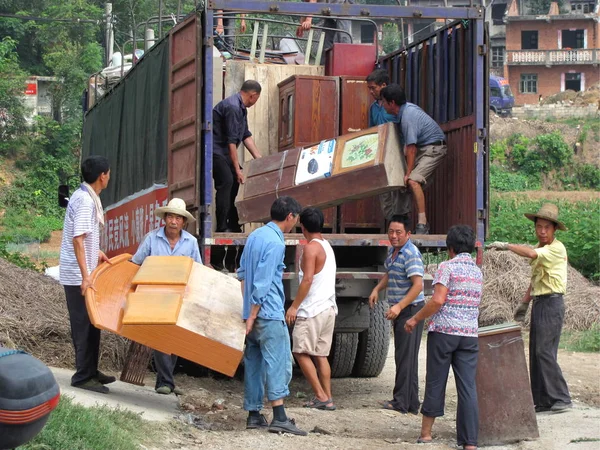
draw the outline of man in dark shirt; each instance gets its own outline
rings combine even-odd
[[[236,150],[241,141],[255,159],[261,157],[248,128],[247,115],[247,108],[251,107],[258,101],[261,91],[261,85],[253,80],[248,80],[243,83],[240,92],[224,99],[213,108],[213,175],[216,192],[216,232],[241,232],[238,215],[234,203],[240,185],[245,181]]]

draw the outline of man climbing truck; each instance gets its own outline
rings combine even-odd
[[[278,83],[295,74],[325,75],[323,66],[288,65],[228,60],[224,63],[225,74],[224,91],[220,56],[213,58],[213,15],[218,9],[246,14],[249,25],[259,21],[261,14],[296,16],[289,27],[296,27],[300,17],[328,17],[358,20],[412,18],[446,19],[446,23],[423,40],[380,58],[376,65],[388,71],[392,83],[398,83],[405,89],[408,101],[418,105],[439,123],[447,138],[448,152],[427,190],[427,216],[431,226],[430,235],[412,237],[421,252],[445,247],[445,234],[450,226],[459,223],[468,224],[476,230],[478,241],[483,244],[487,217],[487,111],[485,90],[487,75],[484,15],[482,7],[451,8],[296,2],[268,2],[240,0],[212,0],[207,7],[189,15],[157,42],[118,84],[86,112],[83,133],[83,155],[100,154],[115,162],[111,184],[105,192],[106,218],[102,245],[109,256],[127,252],[133,254],[145,235],[161,225],[152,212],[173,197],[185,199],[188,211],[198,219],[188,230],[198,238],[204,264],[222,265],[233,274],[251,227],[242,233],[215,232],[213,175],[213,108],[221,99],[239,91],[244,79],[258,79],[251,74],[261,71],[262,96],[248,112],[254,139],[266,138],[279,127],[260,126],[257,116],[278,120]],[[329,232],[322,234],[334,250],[337,259],[336,294],[338,308],[330,357],[333,376],[377,376],[383,368],[389,345],[389,322],[384,318],[385,302],[381,300],[372,311],[367,303],[369,295],[381,277],[388,243],[384,224],[376,228],[361,228],[362,219],[355,220],[352,228],[342,225],[350,221],[349,212],[360,215],[361,211],[348,203],[332,209]],[[286,235],[284,285],[287,301],[294,299],[298,285],[299,262],[306,240],[298,233]],[[293,100],[300,104],[313,101],[312,96],[299,96]],[[279,148],[260,148],[263,156],[275,154]]]

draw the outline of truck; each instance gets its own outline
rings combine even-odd
[[[490,75],[489,80],[489,97],[490,109],[492,111],[500,116],[510,116],[514,105],[514,97],[508,80],[502,77]]]
[[[82,157],[94,154],[106,156],[112,163],[111,182],[103,194],[106,218],[101,244],[109,256],[134,251],[148,232],[161,225],[152,212],[173,197],[184,198],[188,209],[197,219],[188,230],[197,236],[204,264],[226,261],[232,276],[249,233],[218,233],[214,231],[214,192],[212,176],[212,110],[216,99],[231,81],[230,62],[215,57],[213,19],[218,10],[246,13],[246,21],[253,17],[305,16],[397,21],[418,17],[436,19],[437,29],[423,39],[379,58],[375,66],[387,69],[393,82],[404,87],[409,101],[419,105],[439,123],[447,136],[448,156],[436,173],[427,195],[427,211],[433,235],[412,235],[412,241],[435,260],[445,247],[446,232],[453,224],[466,223],[476,229],[479,261],[488,221],[488,156],[487,39],[483,7],[442,7],[309,3],[279,1],[211,0],[183,19],[154,44],[124,77],[86,112],[83,129]],[[327,235],[337,258],[336,290],[338,310],[330,359],[333,377],[375,377],[383,370],[389,347],[390,326],[385,317],[385,302],[380,301],[374,309],[369,309],[368,296],[381,277],[389,242],[384,228],[341,230],[335,223]],[[293,299],[298,286],[298,272],[302,249],[306,242],[300,232],[286,235],[284,283],[287,303]],[[277,152],[277,148],[269,148],[267,153]],[[261,66],[255,60],[248,65]],[[269,129],[262,132],[269,134],[276,131]]]

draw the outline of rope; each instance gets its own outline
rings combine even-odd
[[[275,190],[276,198],[279,198],[278,192],[279,186],[281,179],[286,157],[289,150],[285,150],[283,153],[283,157],[282,157],[278,175],[277,184],[276,182]]]
[[[21,350],[11,350],[1,353],[0,354],[0,358],[16,354],[25,354],[27,353]]]

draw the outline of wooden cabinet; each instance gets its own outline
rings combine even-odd
[[[323,140],[337,137],[339,133],[339,96],[338,79],[333,77],[295,75],[279,83],[279,114],[280,120],[278,134],[278,147],[279,151],[297,147],[306,147],[317,143]]]

